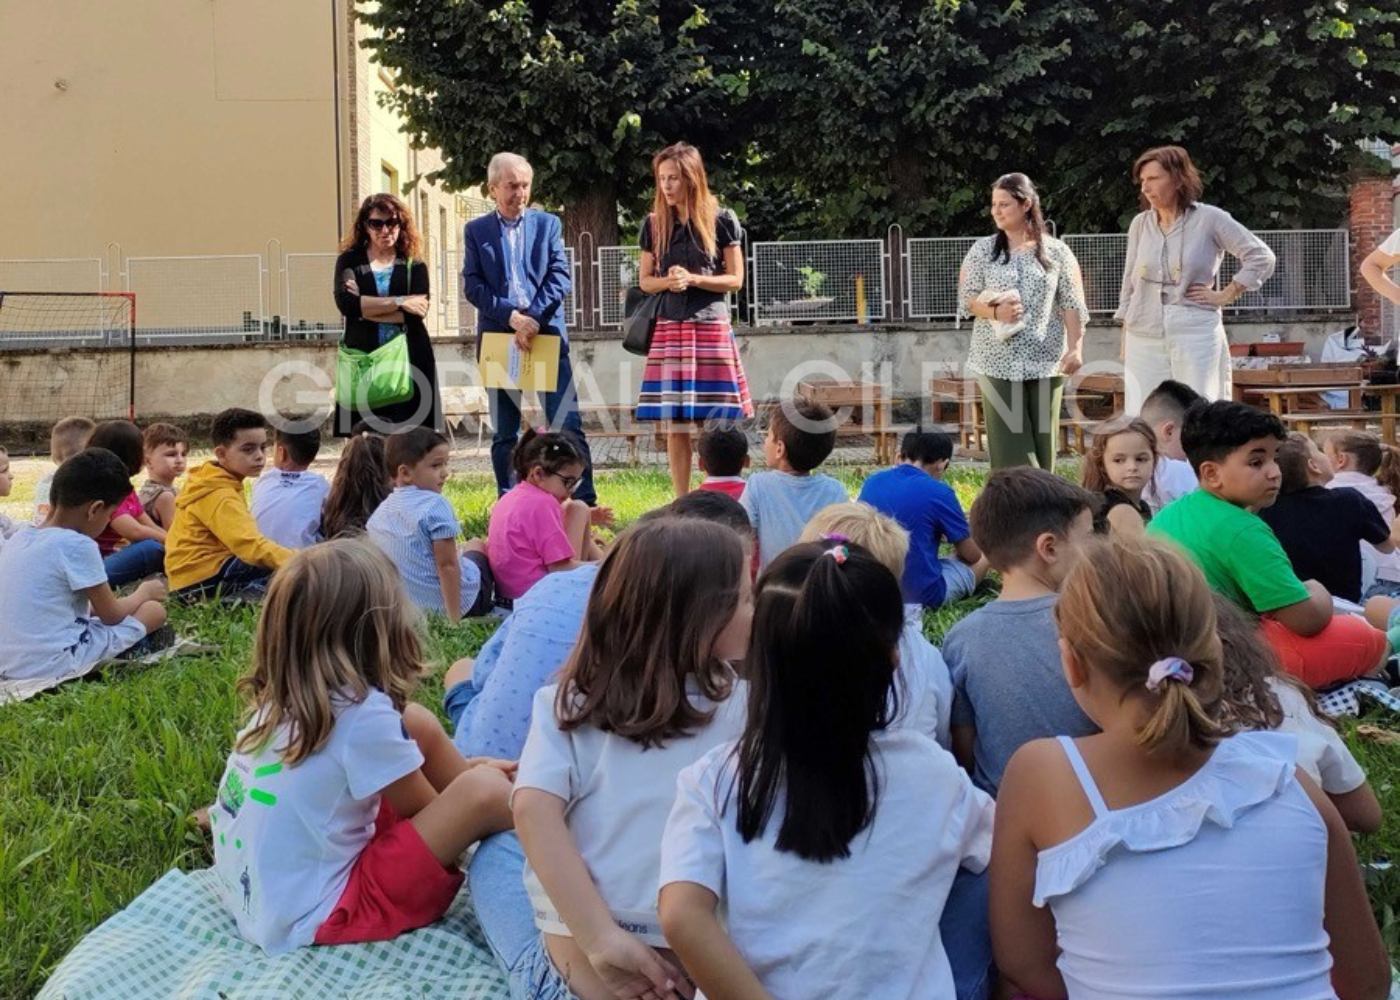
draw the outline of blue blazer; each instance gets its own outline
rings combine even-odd
[[[571,278],[562,238],[562,224],[556,215],[526,208],[522,224],[525,256],[522,269],[530,304],[520,310],[539,322],[541,329],[567,338],[564,313],[561,306],[571,287]],[[516,308],[510,295],[503,228],[495,211],[466,223],[463,242],[464,256],[463,276],[465,296],[478,311],[478,331],[510,332],[509,317]]]

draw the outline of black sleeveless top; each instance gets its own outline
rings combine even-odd
[[[1125,505],[1133,508],[1142,518],[1145,526],[1151,519],[1151,510],[1145,501],[1140,500],[1135,503],[1122,491],[1114,487],[1108,487],[1102,492],[1103,502],[1094,519],[1094,533],[1105,535],[1109,533],[1108,513],[1115,507]]]

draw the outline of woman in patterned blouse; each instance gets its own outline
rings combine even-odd
[[[1082,365],[1082,336],[1088,317],[1079,265],[1066,244],[1046,234],[1038,193],[1025,174],[1013,173],[999,177],[992,189],[991,214],[998,233],[977,240],[966,255],[960,271],[959,299],[963,312],[975,317],[967,369],[976,377],[983,398],[990,460],[993,469],[1024,465],[1053,469],[1064,378]]]

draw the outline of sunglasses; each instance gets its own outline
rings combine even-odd
[[[371,218],[366,221],[365,225],[370,229],[376,231],[387,228],[390,229],[395,229],[400,227],[401,223],[399,219],[381,219]]]

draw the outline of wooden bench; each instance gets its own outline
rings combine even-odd
[[[875,443],[875,462],[879,465],[893,464],[895,456],[895,441],[890,418],[891,403],[884,385],[877,382],[867,382],[816,376],[803,379],[797,387],[797,395],[822,403],[835,411],[848,410],[848,418],[836,426],[837,437],[871,436]]]
[[[1369,422],[1378,418],[1379,414],[1372,411],[1348,409],[1342,410],[1309,411],[1283,414],[1280,418],[1290,430],[1294,430],[1308,436],[1315,425],[1348,425],[1355,429],[1362,430],[1366,428]]]

